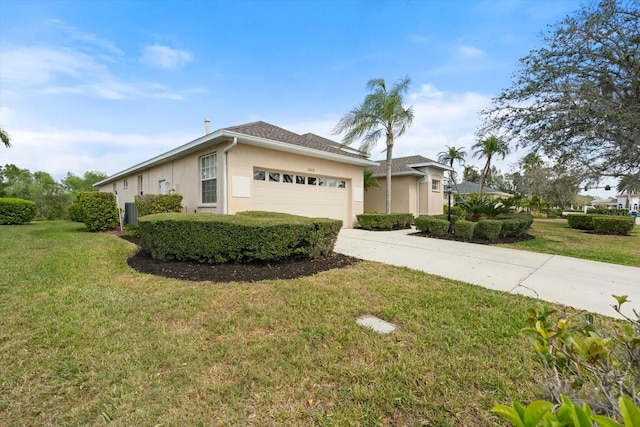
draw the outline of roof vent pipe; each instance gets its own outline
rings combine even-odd
[[[210,132],[210,120],[209,118],[205,118],[204,120],[205,126],[205,134],[209,134]]]

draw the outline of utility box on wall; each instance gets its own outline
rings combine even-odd
[[[127,225],[137,225],[138,223],[138,215],[135,203],[131,202],[126,202],[125,205],[124,209],[125,213],[124,218],[124,224]]]

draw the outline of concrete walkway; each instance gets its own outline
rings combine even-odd
[[[520,294],[546,301],[555,302],[613,317],[619,317],[610,305],[616,303],[611,294],[628,295],[630,302],[623,306],[623,312],[633,318],[632,308],[640,309],[640,268],[617,265],[556,255],[550,255],[491,246],[411,236],[414,230],[405,230],[386,232],[374,232],[357,229],[342,229],[335,247],[336,252],[367,260],[402,266],[496,290]]]

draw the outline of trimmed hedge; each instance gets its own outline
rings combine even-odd
[[[417,230],[428,233],[429,231],[429,226],[430,222],[434,221],[436,219],[432,216],[426,215],[419,215],[414,221]]]
[[[76,222],[83,222],[83,216],[82,207],[80,203],[76,201],[74,202],[73,202],[67,206],[67,213],[70,220]]]
[[[182,204],[183,196],[179,194],[145,194],[143,195],[136,195],[134,198],[135,205],[139,216],[143,216],[152,214],[170,212],[182,212],[183,208]]]
[[[491,241],[499,240],[498,239],[500,236],[503,221],[497,220],[482,219],[476,223],[474,231],[475,236],[481,239],[485,239]]]
[[[36,206],[33,201],[16,198],[0,198],[0,225],[5,224],[7,225],[12,224],[23,224],[31,222],[36,217]]]
[[[442,214],[432,215],[430,216],[437,219],[449,221],[449,215],[445,213],[446,214]],[[452,213],[450,216],[451,225],[455,224],[455,223],[459,218],[460,217],[456,215]]]
[[[145,249],[149,251],[154,259],[161,261],[168,260],[193,261],[212,264],[234,262],[247,262],[258,261],[269,262],[292,258],[315,258],[326,255],[332,251],[343,221],[324,218],[309,218],[300,216],[259,212],[245,212],[239,215],[224,215],[197,213],[164,213],[139,217],[140,235]]]
[[[79,210],[82,220],[90,231],[99,231],[112,230],[116,228],[119,222],[118,215],[118,210],[114,194],[109,192],[88,191],[90,192],[79,192],[77,199],[80,206]]]
[[[593,215],[583,214],[567,214],[567,220],[569,227],[576,229],[585,230],[594,230],[593,223]]]
[[[428,234],[437,237],[441,237],[447,234],[448,230],[449,232],[450,225],[449,221],[443,219],[435,218],[429,222],[429,229]]]
[[[466,240],[471,240],[474,234],[475,223],[470,221],[464,220],[457,220],[453,226],[454,234],[461,239]]]
[[[367,213],[356,215],[356,218],[361,228],[369,230],[394,230],[410,228],[414,220],[413,214],[409,213],[395,213],[389,214]]]
[[[612,216],[593,216],[592,220],[593,228],[597,234],[618,235],[628,235],[635,226],[635,218],[630,217]]]

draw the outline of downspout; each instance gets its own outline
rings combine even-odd
[[[420,214],[420,187],[421,183],[426,183],[427,181],[428,175],[426,172],[423,178],[418,180],[417,183],[417,205],[416,210],[417,214],[416,217],[421,215]]]
[[[223,150],[222,169],[223,169],[222,174],[222,191],[223,209],[222,213],[226,215],[228,212],[228,202],[227,198],[228,196],[228,192],[227,185],[228,187],[227,172],[227,153],[237,145],[237,137],[234,137],[232,143]]]

